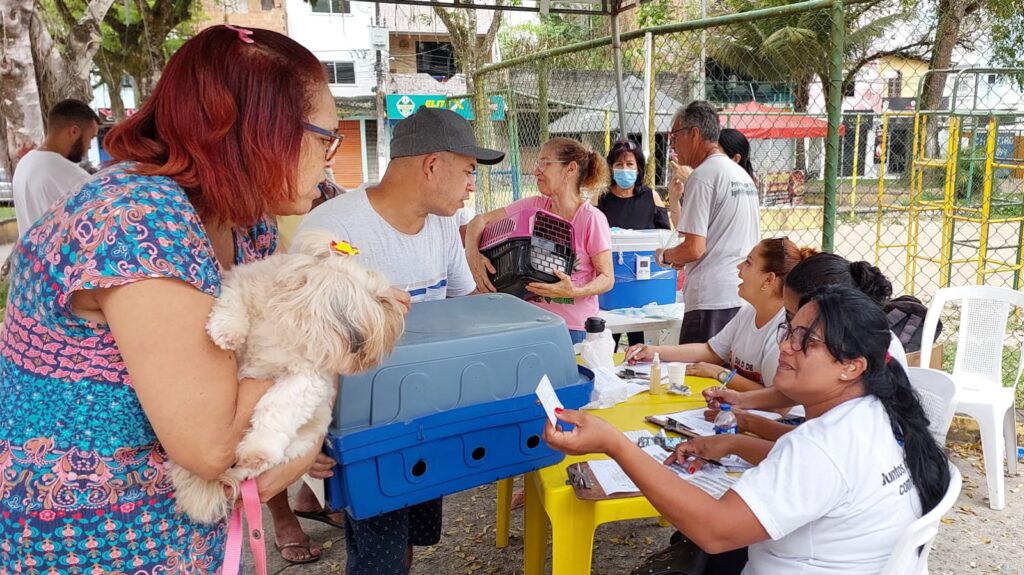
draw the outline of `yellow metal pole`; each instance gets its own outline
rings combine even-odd
[[[889,121],[889,112],[883,113],[883,119],[881,141],[881,149],[879,169],[879,178],[876,219],[875,265],[878,266],[880,262],[882,220],[884,196],[884,186],[885,166],[887,139],[887,133]]]
[[[978,268],[976,280],[979,285],[985,284],[985,280],[987,261],[987,244],[989,233],[989,224],[990,208],[993,178],[993,165],[995,158],[995,152],[998,126],[995,115],[989,119],[983,190],[978,257]]]
[[[850,201],[851,212],[854,212],[856,208],[857,184],[857,180],[860,152],[859,154],[860,131],[862,114],[856,114],[855,125],[854,149],[852,175]]]
[[[655,68],[652,62],[650,77],[650,90],[648,95],[650,115],[649,116],[648,134],[650,141],[646,144],[651,156],[646,159],[650,167],[646,170],[645,177],[645,184],[654,190],[656,182],[657,148],[656,143],[657,139],[656,124],[657,113],[656,104],[656,75]],[[656,54],[655,47],[657,40],[657,36],[650,34],[650,49],[652,56]],[[676,225],[673,221],[672,226]]]
[[[914,120],[911,170],[910,197],[908,203],[907,247],[907,263],[908,277],[905,283],[907,292],[912,295],[916,295],[916,268],[918,244],[915,230],[919,213],[918,203],[920,195],[918,185],[923,178],[921,172],[923,168],[920,163],[922,158],[923,146],[921,146],[920,130],[921,126],[921,113],[915,113]]]
[[[942,240],[940,258],[940,287],[949,287],[951,278],[953,227],[953,220],[955,208],[955,190],[957,166],[957,159],[960,135],[961,121],[959,117],[951,116],[949,120],[949,138],[946,162],[945,193],[944,192],[943,211]]]
[[[605,142],[604,153],[606,157],[609,154],[611,149],[611,113],[609,109],[605,109]]]

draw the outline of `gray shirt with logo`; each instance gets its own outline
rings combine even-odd
[[[684,298],[686,310],[713,310],[739,307],[743,303],[738,294],[739,281],[737,266],[760,240],[760,218],[758,193],[754,183],[745,170],[723,154],[716,153],[706,159],[693,171],[686,183],[677,228],[679,232],[702,236],[706,241],[706,250],[703,258],[685,265]]]

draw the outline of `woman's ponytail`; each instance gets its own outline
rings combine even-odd
[[[818,310],[818,321],[822,327],[829,353],[840,362],[863,357],[867,363],[867,367],[860,377],[865,393],[877,397],[888,415],[895,440],[902,442],[906,465],[913,483],[917,490],[923,512],[927,513],[940,502],[948,487],[950,476],[947,457],[929,430],[929,422],[919,397],[913,388],[903,367],[888,354],[888,347],[892,338],[885,315],[877,304],[862,291],[848,287],[828,286],[813,292],[803,301],[814,301]],[[861,271],[870,271],[861,266]]]

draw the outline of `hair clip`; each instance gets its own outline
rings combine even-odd
[[[227,28],[237,32],[241,41],[248,44],[252,44],[256,42],[251,38],[253,31],[248,29],[238,27],[228,24],[223,25]]]
[[[342,255],[350,256],[359,254],[359,249],[347,242],[343,241],[331,241],[331,249]]]

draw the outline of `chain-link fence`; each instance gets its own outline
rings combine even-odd
[[[895,295],[914,294],[927,304],[939,287],[980,283],[1020,288],[1024,231],[1024,107],[1019,88],[1024,72],[1017,70],[929,71],[925,58],[932,32],[927,15],[903,10],[901,3],[855,3],[839,11],[827,0],[756,9],[745,0],[730,0],[717,5],[728,12],[706,19],[625,32],[622,43],[625,136],[642,148],[647,159],[647,183],[664,195],[670,176],[670,135],[674,113],[693,99],[707,99],[719,109],[723,127],[738,128],[750,141],[752,162],[761,197],[762,232],[765,237],[787,235],[797,244],[830,249],[849,259],[873,261],[892,280]],[[505,162],[482,172],[476,209],[491,210],[537,192],[533,173],[541,145],[552,136],[570,136],[605,154],[621,136],[612,48],[607,38],[547,51],[484,68],[476,77],[477,97],[502,98],[504,112],[476,126],[488,145],[507,151]],[[1012,317],[1006,351],[1015,358],[1020,349],[1021,317]],[[944,343],[956,331],[956,319],[947,316]],[[1016,361],[1007,364],[1008,380],[1016,373]]]
[[[706,26],[691,21],[683,31],[678,24],[624,33],[622,44],[625,136],[642,148],[647,159],[646,183],[665,195],[670,176],[670,135],[674,113],[694,99],[707,99],[720,108],[723,126],[739,129],[751,142],[751,158],[762,199],[762,228],[766,236],[787,235],[800,244],[821,247],[827,118],[822,105],[812,109],[811,101],[825,92],[816,73],[827,70],[833,49],[830,32],[833,23],[828,2],[810,2],[774,10],[757,10],[747,17],[735,14],[709,19]],[[542,143],[554,136],[568,136],[582,141],[604,155],[621,136],[611,43],[592,42],[582,49],[562,50],[516,60],[476,76],[478,90],[504,99],[504,118],[489,121],[484,132],[491,146],[507,151],[506,161],[486,172],[477,200],[478,210],[492,209],[537,192],[533,172]],[[774,44],[769,38],[775,32],[797,28],[811,32],[811,36]]]

